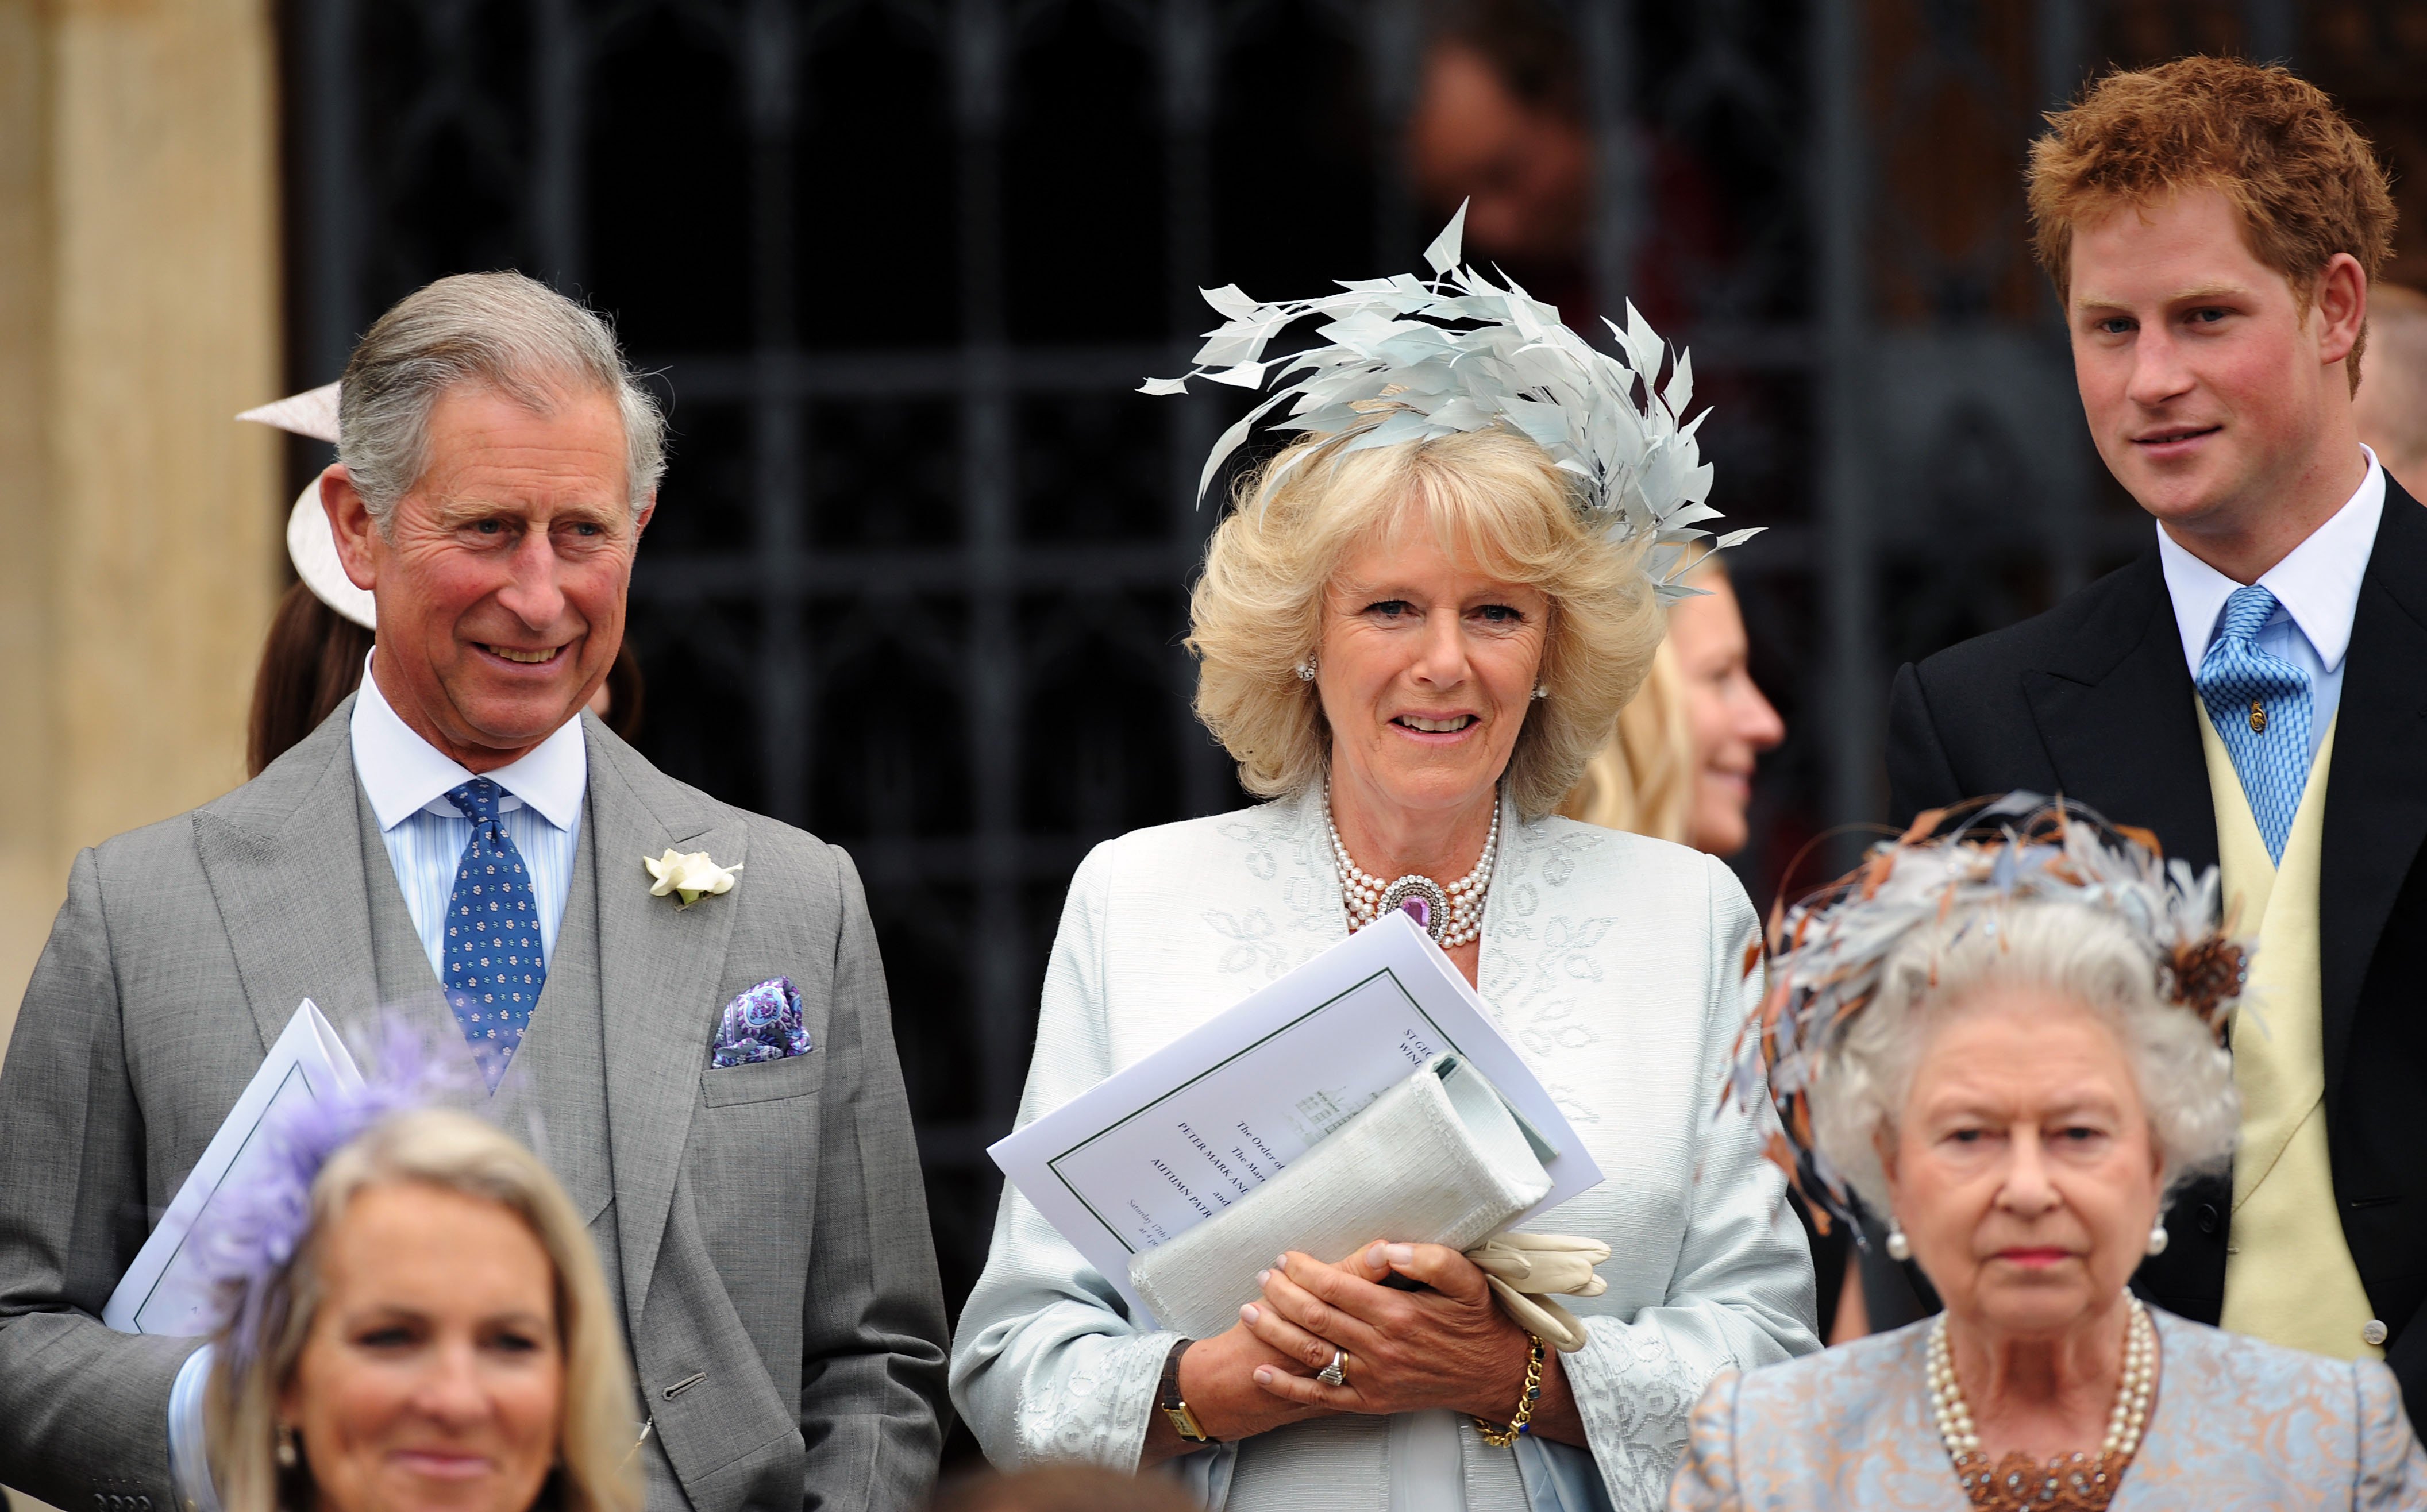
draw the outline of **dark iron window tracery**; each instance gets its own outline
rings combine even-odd
[[[293,385],[326,382],[377,311],[432,276],[517,266],[606,309],[673,401],[674,463],[634,579],[631,633],[650,681],[647,752],[676,776],[845,844],[864,872],[885,952],[949,1289],[957,1300],[982,1262],[997,1190],[983,1146],[1009,1127],[1030,1050],[1036,988],[1069,873],[1090,844],[1132,827],[1239,804],[1228,763],[1189,716],[1183,593],[1214,514],[1192,505],[1197,469],[1233,397],[1149,402],[1128,392],[1143,375],[1177,371],[1207,317],[1192,289],[1232,281],[1265,297],[1413,267],[1436,212],[1415,202],[1400,142],[1426,41],[1423,0],[291,0],[285,12]],[[1898,661],[2028,611],[2139,546],[2140,518],[2102,488],[2072,402],[2061,337],[2020,247],[2013,175],[2036,110],[2065,97],[2098,59],[2225,44],[2288,52],[2303,35],[2294,7],[2263,1],[1568,0],[1598,194],[1579,290],[1605,311],[1631,295],[1694,354],[1722,509],[1770,529],[1736,564],[1761,675],[1795,733],[1765,771],[1745,873],[1760,896],[1805,834],[1883,806],[1877,755],[1886,676]],[[2340,4],[2311,23],[2377,36],[2385,6]],[[1950,176],[2002,187],[1958,205],[1933,191]]]

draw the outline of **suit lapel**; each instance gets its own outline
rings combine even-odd
[[[2339,705],[2326,801],[2319,902],[2321,1004],[2330,1128],[2362,985],[2394,902],[2427,838],[2427,783],[2421,782],[2422,717],[2427,711],[2427,512],[2387,476],[2384,512],[2357,600]]]
[[[304,740],[249,785],[194,813],[196,848],[229,938],[265,1056],[304,997],[312,998],[335,1022],[358,1017],[374,1007],[379,994],[369,940],[370,921],[350,736],[350,696]]]
[[[2218,862],[2214,815],[2192,700],[2195,695],[2155,548],[2126,569],[2112,598],[2047,667],[2024,673],[2024,690],[2064,795],[2089,805],[2113,822],[2155,831],[2167,854],[2202,870]]]
[[[747,832],[714,804],[663,777],[586,714],[590,774],[590,849],[594,859],[610,1134],[627,1311],[636,1329],[650,1286],[722,998],[718,993],[736,905],[732,894],[678,912],[672,899],[650,897],[642,860],[668,849],[707,852],[721,865],[743,864]]]

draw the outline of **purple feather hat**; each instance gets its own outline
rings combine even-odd
[[[237,1368],[267,1343],[263,1334],[271,1283],[293,1261],[312,1220],[311,1189],[329,1160],[355,1139],[391,1117],[433,1107],[463,1104],[476,1082],[468,1068],[399,1016],[389,1015],[371,1040],[370,1070],[362,1085],[278,1111],[264,1127],[264,1162],[243,1185],[221,1192],[196,1226],[195,1244],[218,1302],[218,1322]]]

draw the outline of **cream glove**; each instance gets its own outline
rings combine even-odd
[[[1588,1339],[1584,1323],[1557,1301],[1542,1299],[1557,1294],[1601,1296],[1607,1287],[1594,1268],[1612,1257],[1608,1244],[1580,1237],[1510,1231],[1498,1234],[1464,1253],[1486,1275],[1504,1308],[1520,1325],[1563,1353],[1581,1350]]]

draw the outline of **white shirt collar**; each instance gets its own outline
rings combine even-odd
[[[459,813],[443,796],[474,775],[432,746],[400,719],[383,697],[366,658],[364,675],[350,723],[350,735],[356,768],[383,831],[390,830],[422,808],[451,815]],[[578,714],[516,761],[484,774],[563,831],[577,822],[587,782],[586,744]]]
[[[2360,588],[2386,499],[2385,474],[2373,452],[2362,447],[2369,464],[2360,484],[2348,502],[2256,581],[2274,595],[2330,672],[2339,666],[2348,649]],[[2196,676],[2226,599],[2241,586],[2190,552],[2158,525],[2157,530],[2162,567],[2189,668]]]

